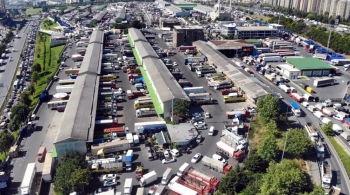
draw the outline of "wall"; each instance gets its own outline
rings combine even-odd
[[[82,155],[85,155],[87,152],[86,141],[84,140],[69,140],[60,142],[54,144],[57,152],[57,157],[60,159],[64,153],[75,151]]]

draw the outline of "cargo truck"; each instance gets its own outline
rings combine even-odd
[[[199,105],[212,104],[216,104],[217,102],[217,101],[212,99],[210,94],[208,93],[199,93],[193,94],[195,93],[192,93],[188,94],[189,97],[192,102],[192,105]]]
[[[319,87],[324,86],[333,85],[337,84],[337,80],[336,80],[332,78],[325,78],[323,79],[315,79],[313,85],[315,87]]]
[[[185,52],[187,50],[196,50],[196,46],[181,46],[178,48],[180,52]]]
[[[210,66],[201,66],[196,68],[196,73],[198,77],[201,77],[205,75],[205,74],[212,73],[216,73],[216,69]]]
[[[184,90],[186,94],[195,93],[195,94],[198,93],[205,93],[205,91],[203,87],[186,87],[182,89]]]
[[[29,163],[27,166],[23,179],[21,183],[20,189],[21,193],[21,195],[26,195],[35,194],[32,191],[33,186],[34,182],[33,183],[36,172],[36,164],[34,163]]]
[[[73,88],[74,88],[74,85],[65,85],[61,86],[56,86],[56,92],[59,93],[71,93]]]
[[[203,56],[199,57],[188,57],[184,59],[184,64],[188,65],[186,64],[190,63],[198,63],[203,62],[205,61],[205,57]]]
[[[192,83],[189,82],[189,81],[182,79],[181,78],[178,82],[179,84],[182,88],[187,87],[192,87],[193,86]]]
[[[300,117],[301,115],[301,111],[299,105],[295,102],[290,102],[291,107],[292,111],[293,112],[295,116]]]
[[[331,117],[336,113],[335,109],[331,107],[326,107],[328,108],[323,108],[321,111],[322,113],[330,117]]]
[[[325,148],[323,144],[320,140],[319,140],[315,142],[314,146],[317,156],[318,159],[323,160],[325,155]]]
[[[310,138],[313,142],[316,142],[319,138],[318,131],[317,133],[316,129],[313,128],[315,127],[313,127],[311,122],[307,122],[304,126],[304,127],[306,130]]]
[[[228,145],[222,141],[220,141],[216,143],[217,148],[225,154],[232,157],[238,161],[244,160],[243,159],[245,155],[244,152],[240,151],[238,151],[234,148]]]
[[[157,115],[157,113],[155,109],[156,108],[139,108],[141,109],[137,109],[136,112],[136,116],[137,118],[144,117],[153,116]]]
[[[302,103],[304,101],[304,97],[301,95],[297,93],[290,93],[290,96],[295,100],[300,103]]]
[[[225,103],[230,103],[235,102],[244,101],[247,99],[244,96],[238,93],[230,93],[230,94],[223,96],[224,102]]]
[[[285,85],[281,84],[280,83],[279,87],[282,91],[286,93],[290,93],[290,88]]]
[[[125,161],[126,171],[131,171],[132,169],[133,154],[133,150],[128,150],[125,157]],[[126,141],[128,141],[127,139]]]
[[[329,165],[327,161],[323,161],[323,162],[321,166],[322,185],[323,188],[326,189],[330,189],[331,187],[332,172],[330,164]]]
[[[143,187],[147,185],[149,185],[157,180],[157,174],[154,170],[148,173],[143,175],[140,180],[139,182],[141,187]]]
[[[42,174],[42,179],[46,182],[51,182],[52,180],[52,170],[54,162],[52,157],[52,153],[47,153],[46,156],[43,169]]]
[[[205,156],[204,156],[201,161],[202,162],[204,166],[209,167],[209,169],[217,171],[217,172],[226,174],[232,169],[232,165],[229,165],[226,161],[225,163],[217,160],[215,160],[209,157]]]
[[[262,58],[264,62],[280,62],[284,60],[279,56],[267,56]]]
[[[93,155],[97,155],[99,150],[104,149],[105,153],[115,153],[125,151],[129,149],[130,149],[130,145],[128,142],[128,140],[114,140],[110,142],[101,143],[92,145],[91,148],[91,152]]]
[[[166,185],[167,185],[170,179],[173,174],[172,172],[172,168],[170,167],[169,166],[163,174],[162,181],[161,179],[161,184]]]
[[[124,195],[132,195],[132,178],[127,178],[126,180],[125,178],[124,189]]]

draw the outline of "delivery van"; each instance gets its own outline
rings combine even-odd
[[[184,163],[179,169],[177,173],[178,176],[181,176],[188,171],[191,167],[188,163]]]
[[[42,163],[43,162],[45,161],[46,151],[47,153],[46,148],[47,147],[40,147],[37,155],[38,162]]]
[[[208,135],[213,136],[214,134],[214,126],[211,126],[208,132]]]

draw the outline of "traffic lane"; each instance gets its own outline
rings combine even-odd
[[[347,186],[345,178],[347,178],[346,171],[344,174],[341,170],[340,165],[341,162],[338,163],[336,159],[334,158],[332,153],[326,143],[325,144],[326,148],[329,155],[326,153],[326,157],[329,156],[330,157],[325,159],[332,165],[332,170],[334,174],[336,177],[332,177],[332,185],[336,185],[340,187],[343,191],[344,188],[345,194],[349,194],[349,189]],[[264,84],[269,84],[270,88],[276,91],[280,91],[281,95],[285,98],[281,101],[284,101],[286,105],[289,105],[289,102],[294,101],[289,95],[285,93],[276,86],[264,79],[265,78],[256,71],[252,69],[251,69],[257,77],[258,77],[262,80],[265,81]],[[312,122],[314,126],[318,129],[320,129],[319,123],[321,122],[314,116],[312,115],[307,115],[306,109],[301,106],[300,106],[303,113],[302,117],[297,118],[300,123],[303,124],[308,121],[308,122]],[[320,131],[320,135],[324,136],[322,131]],[[339,176],[336,176],[338,172],[342,174]],[[337,177],[340,177],[340,183],[338,181]]]

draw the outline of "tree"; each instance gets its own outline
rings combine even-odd
[[[131,23],[131,27],[139,29],[145,28],[145,24],[141,22],[138,20],[133,20]]]
[[[31,68],[32,71],[34,72],[35,71],[39,73],[42,71],[41,65],[39,63],[35,63]],[[37,52],[40,53],[40,51]],[[38,48],[40,48],[39,46]]]
[[[264,128],[266,132],[270,135],[276,136],[278,133],[278,127],[276,121],[272,121],[268,122],[265,126],[265,128]]]
[[[321,127],[322,131],[328,136],[334,136],[333,125],[333,124],[334,123],[330,122],[326,124]]]
[[[8,127],[9,127],[9,130],[13,132],[14,131],[18,130],[20,127],[20,122],[21,122],[18,117],[19,116],[13,116],[12,114],[11,119],[11,120]]]
[[[306,132],[305,130],[301,129],[291,129],[290,131],[289,129],[288,136],[286,146],[286,152],[287,152],[299,158],[303,156],[305,154],[311,151],[313,144]]]
[[[264,172],[265,172],[268,166],[268,162],[261,158],[258,153],[256,149],[252,149],[254,150],[251,150],[249,155],[244,161],[245,168],[250,171],[255,173]]]
[[[83,158],[76,152],[72,152],[68,153],[65,153],[62,158],[61,163],[57,166],[56,171],[54,186],[54,191],[59,194],[63,195],[68,194],[74,190],[81,189],[86,185],[91,177],[91,175],[90,171],[86,170],[87,171],[83,170],[86,169],[86,165]]]
[[[235,194],[235,192],[241,192],[246,186],[249,182],[249,181],[245,172],[244,169],[239,166],[236,167],[236,168],[232,170],[227,174],[223,177],[219,185],[219,191],[225,194],[232,195],[230,194]]]
[[[25,92],[21,94],[20,102],[29,107],[31,105],[32,101],[30,98],[30,96],[29,92]]]
[[[308,185],[307,180],[303,171],[299,169],[297,165],[293,161],[289,160],[284,160],[280,162],[282,163],[277,164],[273,162],[270,163],[267,173],[264,175],[260,195],[280,195],[297,194],[301,193],[303,189]]]
[[[276,160],[278,155],[279,147],[278,149],[277,141],[275,137],[270,135],[266,138],[265,139],[261,145],[259,146],[258,151],[259,156],[261,156],[261,158],[267,161],[269,161]]]
[[[174,102],[173,111],[174,113],[172,114],[177,115],[183,117],[189,117],[190,115],[190,102],[186,101],[187,100],[176,99]]]
[[[260,99],[258,100],[257,105],[257,109],[259,113],[259,118],[261,123],[265,125],[271,121],[273,121],[277,122],[277,121],[279,118],[280,106],[278,97],[275,97],[270,94],[264,97],[266,98]]]
[[[35,71],[35,73],[34,71],[31,77],[31,82],[35,83],[36,84],[39,78],[39,76],[38,72]]]
[[[24,122],[27,116],[29,115],[30,109],[29,107],[21,102],[18,102],[20,103],[12,107],[11,111],[12,115],[11,113],[11,118],[15,116],[17,116],[20,121]]]
[[[97,25],[98,21],[94,19],[92,20],[91,20],[89,24],[90,24],[90,27],[95,27]]]
[[[3,131],[1,131],[0,134],[0,151],[1,153],[5,153],[5,155],[8,151],[8,150],[11,146],[14,140],[14,139],[13,135],[7,132]]]
[[[32,83],[28,88],[28,93],[29,91],[30,95],[33,95],[35,92],[35,87]]]
[[[312,192],[307,195],[316,195],[325,194],[325,192],[323,188],[321,188],[323,187],[319,185],[314,187]]]

